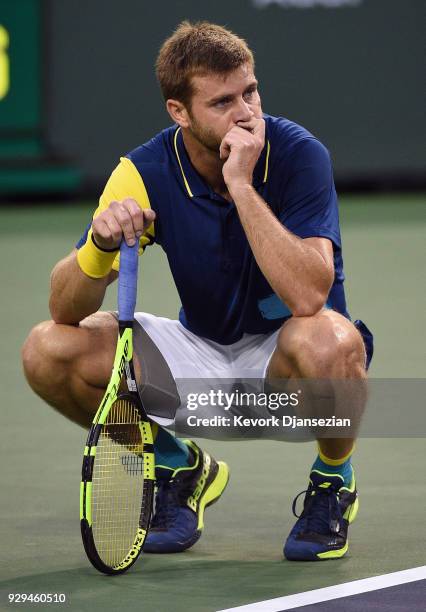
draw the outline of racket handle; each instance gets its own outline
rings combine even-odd
[[[119,321],[133,321],[136,303],[137,289],[138,255],[138,240],[133,247],[128,246],[125,240],[123,239],[120,246],[120,262],[118,284],[118,307]]]

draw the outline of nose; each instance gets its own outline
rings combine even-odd
[[[249,105],[245,101],[242,97],[238,99],[235,109],[233,118],[235,125],[240,121],[248,121],[252,118],[254,114]]]

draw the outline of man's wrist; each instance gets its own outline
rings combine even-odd
[[[234,202],[241,199],[246,197],[252,195],[255,190],[252,184],[247,182],[234,182],[227,185],[229,192]]]
[[[92,238],[92,231],[90,230],[85,244],[77,251],[77,262],[82,272],[91,278],[96,279],[106,277],[110,273],[114,261],[118,252],[117,250],[111,251],[106,251],[99,248]]]
[[[119,247],[118,246],[113,248],[105,248],[99,245],[95,239],[93,233],[91,235],[91,239],[96,248],[101,251],[107,253],[117,253],[119,249]]]

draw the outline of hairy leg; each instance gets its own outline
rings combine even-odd
[[[23,346],[22,357],[25,375],[32,389],[49,404],[71,420],[85,427],[89,427],[92,419],[98,407],[110,378],[117,340],[117,321],[109,312],[98,312],[86,318],[77,326],[62,325],[49,321],[38,324],[30,333]]]
[[[324,395],[330,394],[338,405],[336,408],[339,416],[349,415],[354,421],[359,423],[365,406],[366,392],[365,348],[360,334],[353,324],[340,314],[330,310],[324,310],[311,317],[293,317],[284,324],[278,337],[277,346],[272,356],[268,370],[268,379],[290,379],[289,383],[291,386],[291,379],[313,379],[317,388],[322,384],[318,379],[324,379]],[[346,438],[320,438],[318,442],[322,453],[331,459],[339,459],[351,452],[354,442],[353,436]],[[348,381],[337,385],[332,381]]]

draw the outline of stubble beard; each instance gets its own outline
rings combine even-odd
[[[193,116],[190,116],[191,120],[191,125],[189,129],[194,139],[200,144],[208,150],[214,153],[219,153],[220,149],[221,141],[211,128],[206,128],[202,126],[197,122]]]

